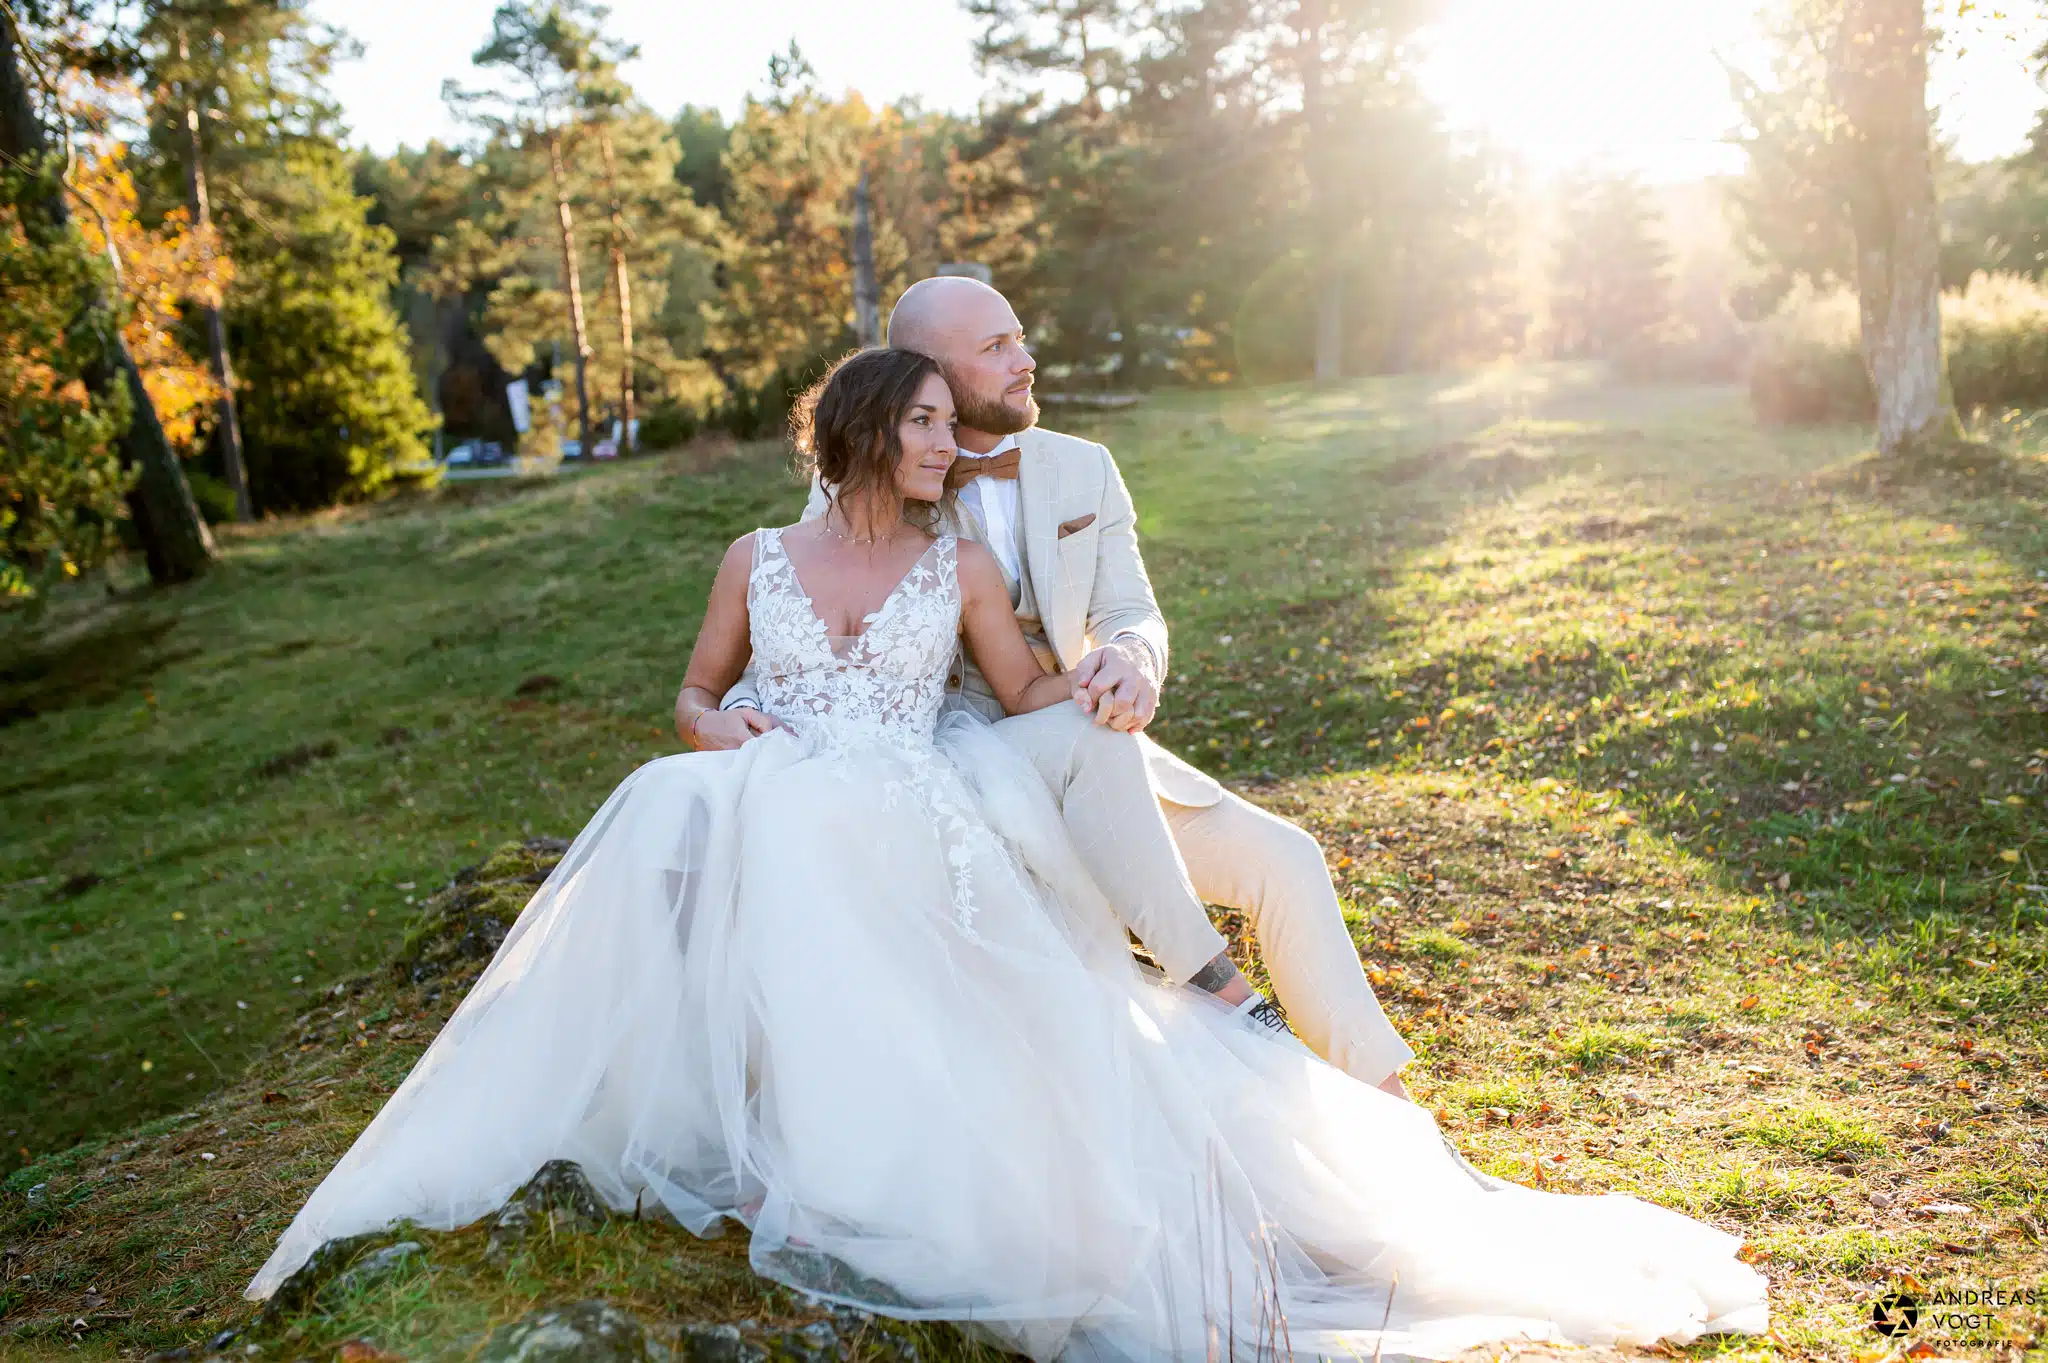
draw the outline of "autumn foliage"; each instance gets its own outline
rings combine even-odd
[[[138,220],[136,190],[116,148],[79,156],[63,179],[78,230],[56,230],[38,213],[16,207],[35,198],[16,184],[0,195],[0,421],[10,434],[0,459],[0,604],[33,600],[42,581],[79,574],[113,549],[133,473],[123,470],[113,445],[131,416],[125,403],[95,403],[79,377],[103,348],[82,302],[96,289],[118,295],[122,331],[174,446],[189,456],[205,433],[201,422],[218,395],[207,370],[183,349],[176,334],[186,299],[218,296],[230,276],[227,261],[175,213],[153,230]],[[11,180],[30,179],[30,172],[10,170]]]
[[[91,250],[109,257],[125,304],[122,332],[171,442],[185,456],[194,453],[208,431],[205,422],[218,400],[220,391],[205,362],[188,353],[178,335],[184,308],[197,303],[218,307],[234,273],[213,229],[193,230],[185,209],[172,209],[157,228],[146,228],[138,217],[138,197],[121,148],[109,147],[81,159],[69,179],[77,222]]]

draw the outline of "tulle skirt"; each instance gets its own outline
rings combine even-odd
[[[549,1159],[573,1159],[614,1208],[659,1207],[700,1235],[731,1219],[748,1226],[756,1271],[819,1297],[896,1317],[956,1319],[1033,1358],[1197,1359],[1237,1350],[1440,1358],[1497,1339],[1634,1343],[1767,1328],[1766,1286],[1728,1233],[1626,1195],[1560,1196],[1478,1178],[1447,1150],[1428,1112],[1363,1084],[1135,962],[1112,911],[1077,862],[1042,781],[983,721],[951,713],[933,737],[815,719],[724,753],[678,755],[646,764],[621,783],[577,837],[434,1044],[301,1211],[247,1291],[263,1299],[325,1240],[405,1219],[451,1229],[490,1213]]]

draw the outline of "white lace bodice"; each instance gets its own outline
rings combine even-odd
[[[748,593],[751,638],[760,704],[766,712],[800,727],[808,720],[831,719],[833,728],[881,726],[898,738],[928,739],[935,728],[958,638],[960,604],[955,537],[941,535],[918,559],[876,610],[863,619],[863,633],[835,640],[799,580],[783,546],[781,529],[757,530]]]

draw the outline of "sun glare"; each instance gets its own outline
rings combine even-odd
[[[1522,0],[1454,0],[1434,36],[1423,80],[1456,123],[1499,142],[1545,173],[1588,159],[1639,171],[1653,180],[1682,179],[1734,168],[1738,159],[1721,139],[1734,119],[1725,76],[1714,53],[1736,48],[1751,31],[1752,5],[1743,0],[1702,0],[1689,4],[1646,4],[1639,0],[1562,0],[1542,5]]]
[[[1757,47],[1756,0],[1693,0],[1685,4],[1619,0],[1453,0],[1434,32],[1423,81],[1454,122],[1521,155],[1541,174],[1584,160],[1637,171],[1655,182],[1739,170],[1742,157],[1723,140],[1737,121],[1721,57],[1750,67]],[[1988,159],[2017,151],[2043,98],[2028,63],[2048,28],[2035,6],[1979,7],[1945,20],[1948,35],[1931,71],[1930,98],[1940,110],[1938,129],[1964,159]]]

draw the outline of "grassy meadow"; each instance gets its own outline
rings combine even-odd
[[[1370,975],[1420,1057],[1409,1081],[1476,1163],[1557,1190],[1634,1192],[1738,1231],[1775,1290],[1776,1332],[1682,1352],[1869,1362],[1893,1351],[2003,1359],[2048,1347],[2048,635],[2048,456],[2025,421],[2000,422],[1998,447],[1933,469],[1877,461],[1860,429],[1759,430],[1731,389],[1610,387],[1592,369],[1552,366],[1156,399],[1118,413],[1046,420],[1109,442],[1131,485],[1175,653],[1156,737],[1321,836]],[[572,834],[626,771],[679,748],[668,714],[720,550],[737,533],[795,515],[801,494],[775,450],[710,461],[680,452],[535,485],[461,485],[411,501],[230,533],[218,572],[178,593],[82,593],[0,633],[0,1172],[0,1350],[102,1356],[196,1339],[238,1318],[236,1294],[302,1198],[444,1018],[456,995],[386,971],[428,896],[511,841]],[[540,1301],[608,1294],[654,1313],[801,1320],[802,1307],[752,1283],[741,1246],[633,1223],[494,1265],[474,1235],[424,1236],[433,1266],[322,1304],[291,1327],[309,1357],[360,1337],[409,1356],[468,1339]],[[2045,1295],[1887,1340],[1869,1327],[1873,1299],[1902,1285],[1926,1301],[1963,1286]],[[499,850],[508,912],[528,892]]]

